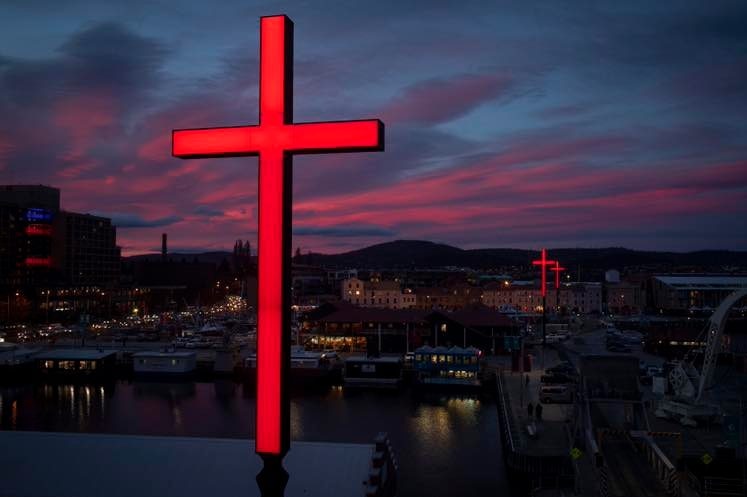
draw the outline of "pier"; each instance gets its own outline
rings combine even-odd
[[[524,491],[547,487],[556,488],[573,486],[574,474],[569,453],[569,439],[567,406],[555,405],[543,406],[542,420],[529,419],[527,406],[530,401],[537,406],[536,388],[539,381],[538,374],[529,374],[530,382],[526,384],[525,375],[498,372],[496,382],[498,400],[499,420],[501,424],[501,441],[503,446],[505,464],[514,481]]]

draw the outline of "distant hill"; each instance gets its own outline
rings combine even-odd
[[[380,268],[430,268],[452,266],[485,269],[512,266],[526,266],[539,256],[539,251],[500,248],[466,250],[447,245],[424,241],[398,240],[335,255],[311,254],[311,263],[334,267],[348,267],[365,269]],[[550,258],[557,258],[566,266],[582,265],[588,268],[619,268],[633,266],[682,267],[691,266],[695,268],[720,270],[727,266],[747,267],[747,252],[738,252],[717,250],[682,253],[668,252],[639,251],[622,248],[563,248],[550,250]]]
[[[338,254],[325,254],[315,253],[303,255],[300,262],[329,267],[369,269],[382,268],[392,269],[419,268],[437,268],[451,266],[485,269],[514,266],[527,266],[540,255],[538,251],[518,249],[495,248],[466,250],[449,245],[417,240],[396,240]],[[550,258],[557,258],[567,267],[572,268],[580,264],[586,268],[609,269],[635,266],[654,267],[662,272],[675,267],[680,268],[690,267],[700,270],[721,270],[731,267],[747,268],[747,252],[715,250],[680,253],[670,252],[640,251],[616,247],[606,248],[563,248],[550,250]],[[169,253],[168,258],[175,261],[181,260],[207,262],[218,264],[224,259],[231,260],[232,253],[219,251],[196,254],[186,253]],[[131,261],[139,260],[160,261],[160,254],[147,254],[125,258]]]

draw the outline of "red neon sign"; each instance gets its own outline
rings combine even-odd
[[[51,267],[51,257],[25,257],[25,265],[29,267]]]
[[[559,261],[555,261],[555,266],[550,268],[551,270],[555,272],[555,288],[557,291],[560,287],[560,272],[564,271],[567,269],[565,267],[561,267],[559,263]]]
[[[537,265],[541,267],[541,294],[544,298],[546,295],[547,279],[546,274],[546,270],[548,266],[554,265],[557,261],[547,260],[547,256],[546,249],[541,249],[541,258],[532,262],[533,265]]]
[[[182,158],[245,156],[259,156],[258,288],[257,399],[256,430],[256,452],[265,455],[284,455],[289,447],[289,404],[287,390],[290,341],[290,286],[292,162],[293,154],[336,152],[375,151],[384,150],[384,124],[378,119],[357,121],[293,124],[292,119],[292,61],[293,23],[287,16],[261,17],[260,30],[260,72],[259,125],[202,129],[174,130],[172,134],[172,155]]]
[[[25,234],[29,236],[52,236],[52,226],[43,224],[31,224],[26,226],[25,230]]]

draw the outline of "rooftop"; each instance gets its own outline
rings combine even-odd
[[[345,362],[376,362],[397,363],[402,361],[401,357],[397,356],[388,356],[374,357],[356,356],[352,356],[345,359]]]
[[[260,497],[255,478],[262,466],[261,458],[254,454],[254,440],[109,435],[99,434],[53,433],[0,431],[0,465],[3,469],[2,494],[17,497],[97,497],[104,494],[110,497],[162,497],[167,496],[194,497],[238,495],[245,497]],[[330,495],[349,496],[364,496],[363,483],[368,477],[373,445],[355,444],[335,444],[315,442],[294,442],[283,463],[290,476],[286,491],[287,496],[325,497]]]
[[[724,275],[714,276],[676,275],[674,276],[655,276],[655,279],[666,285],[672,286],[681,289],[690,289],[695,290],[704,289],[735,289],[747,287],[747,276],[736,276]]]
[[[156,358],[165,357],[193,357],[197,355],[193,352],[185,352],[181,351],[179,352],[175,351],[171,352],[147,351],[142,352],[133,353],[133,357],[137,358],[141,358],[158,357]]]

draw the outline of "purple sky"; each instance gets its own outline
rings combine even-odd
[[[710,248],[747,249],[747,3],[703,1],[619,2],[380,1],[254,2],[243,0],[165,2],[152,0],[94,1],[3,0],[0,10],[0,183],[41,183],[60,187],[64,209],[110,215],[119,227],[118,240],[126,254],[159,250],[160,232],[168,232],[172,251],[230,249],[236,237],[256,241],[256,158],[181,161],[170,157],[171,128],[256,124],[257,106],[259,16],[286,12],[295,22],[295,120],[304,121],[380,118],[386,123],[387,152],[295,157],[294,249],[337,252],[398,238],[426,239],[464,247],[619,246],[648,249],[687,250]]]

